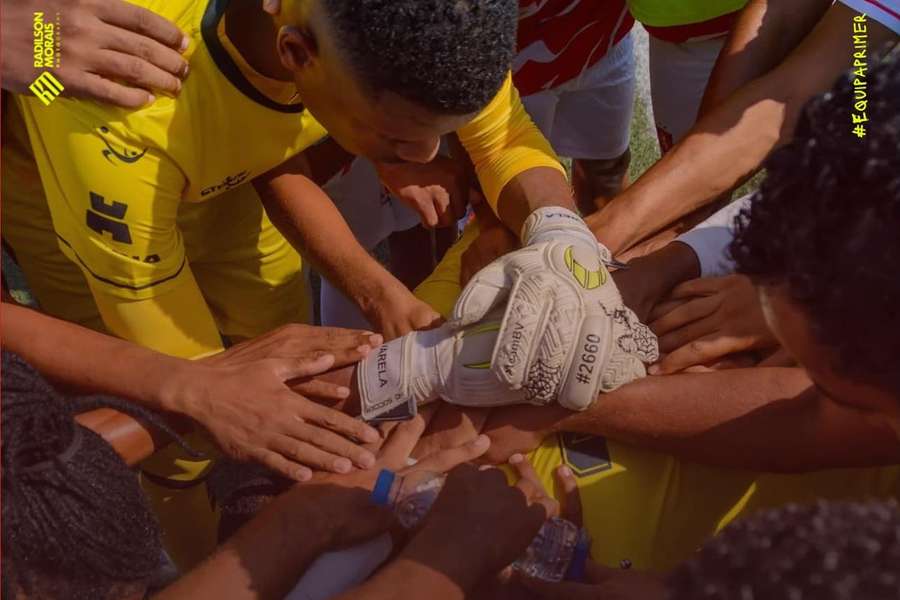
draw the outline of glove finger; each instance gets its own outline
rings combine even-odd
[[[476,273],[462,291],[454,307],[450,321],[451,325],[454,329],[467,326],[483,319],[494,307],[498,305],[506,298],[513,283],[512,278],[507,272],[502,258],[491,263]]]
[[[525,385],[527,372],[532,369],[543,370],[540,365],[532,366],[531,364],[541,341],[553,308],[552,279],[541,273],[517,279],[512,288],[492,358],[492,369],[497,378],[514,390],[522,389]],[[548,369],[540,374],[546,385],[552,385],[552,381],[559,383],[559,369]],[[537,402],[544,403],[542,399],[546,394],[537,394]],[[530,402],[532,393],[527,393]]]

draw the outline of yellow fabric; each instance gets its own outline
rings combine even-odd
[[[585,524],[593,539],[592,556],[597,562],[616,567],[626,558],[640,569],[667,570],[686,558],[707,538],[735,519],[762,508],[778,506],[788,502],[808,502],[818,497],[836,498],[900,496],[900,467],[827,471],[798,475],[779,475],[713,468],[679,460],[669,455],[649,451],[593,436],[578,434],[552,435],[529,456],[546,488],[554,490],[554,470],[563,463],[568,464],[577,476]],[[477,236],[477,226],[472,222],[462,237],[447,253],[432,275],[417,288],[416,295],[446,317],[460,291],[458,280],[461,255]]]
[[[636,20],[646,25],[659,27],[677,26],[703,22],[741,9],[747,4],[748,0],[680,0],[676,1],[666,0],[627,0],[628,9]]]
[[[260,333],[257,325],[278,325],[279,318],[259,317],[271,309],[276,315],[309,316],[309,302],[305,298],[299,258],[268,222],[248,182],[326,135],[307,111],[301,114],[272,110],[245,96],[221,74],[203,40],[199,26],[206,4],[186,1],[145,1],[140,3],[174,21],[191,36],[191,72],[178,99],[161,98],[145,109],[131,112],[89,102],[61,99],[46,107],[33,98],[19,97],[49,205],[55,231],[64,254],[81,266],[107,327],[117,335],[165,352],[190,357],[221,349],[212,303],[225,333],[245,337]],[[205,202],[220,220],[216,229],[204,226],[205,212],[191,204]],[[252,73],[238,60],[245,77],[274,92],[275,84]],[[210,237],[186,239],[185,221],[190,221]],[[255,306],[240,301],[247,283],[254,278],[262,285],[250,290]],[[187,244],[207,258],[202,266],[188,259]],[[230,266],[221,259],[229,251],[232,260],[243,259],[244,264]],[[201,293],[203,286],[216,288],[213,302]],[[290,84],[281,83],[282,92],[275,101],[294,92]],[[255,246],[236,251],[240,240]],[[242,188],[239,201],[228,192]],[[239,241],[226,236],[234,231],[241,234]],[[291,301],[286,307],[273,301]]]
[[[496,213],[500,195],[504,187],[517,175],[527,170],[538,167],[547,167],[559,170],[565,177],[565,171],[548,142],[534,124],[521,102],[510,73],[495,98],[469,123],[457,131],[460,141],[471,158],[487,201]]]

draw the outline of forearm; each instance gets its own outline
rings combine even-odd
[[[530,213],[539,208],[547,206],[560,206],[578,213],[571,188],[563,174],[555,169],[544,167],[537,167],[518,174],[504,187],[500,195],[497,207],[497,214],[502,222],[514,233],[518,236],[521,232],[524,222]]]
[[[309,484],[281,496],[265,508],[263,512],[241,529],[211,557],[155,597],[159,599],[203,598],[217,598],[223,600],[250,600],[283,599],[314,559],[330,547],[330,529],[335,518],[327,512],[328,499],[320,493],[319,485]]]
[[[189,363],[181,359],[165,355],[123,340],[100,333],[5,301],[2,305],[3,315],[2,341],[5,348],[20,355],[50,380],[81,392],[106,394],[127,399],[156,410],[169,410],[166,382],[180,375]]]
[[[830,0],[804,0],[789,3],[764,0],[753,0],[744,8],[719,55],[709,80],[699,112],[700,118],[720,104],[745,84],[767,73],[781,62],[813,28],[831,4]]]
[[[818,393],[802,369],[763,369],[757,368],[645,378],[601,396],[587,411],[570,414],[554,422],[551,429],[601,435],[626,443],[672,454],[691,461],[727,467],[780,472],[794,472],[830,468],[863,467],[895,463],[900,455],[900,443],[889,426],[859,411],[839,405]]]
[[[625,250],[680,218],[709,203],[735,187],[756,170],[770,152],[790,139],[803,106],[812,96],[828,89],[839,75],[853,63],[852,26],[853,11],[841,5],[834,5],[816,27],[783,63],[764,76],[746,85],[696,123],[688,135],[630,187],[612,201],[606,209],[589,218],[589,224],[597,237],[615,253]],[[869,23],[869,41],[872,48],[895,36],[885,28]]]
[[[255,182],[267,213],[272,221],[290,243],[304,255],[320,273],[366,311],[387,290],[403,286],[361,246],[338,210],[322,189],[302,174],[284,171],[266,180]]]

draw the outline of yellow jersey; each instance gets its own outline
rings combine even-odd
[[[141,110],[129,111],[88,101],[60,98],[46,107],[37,98],[18,97],[50,209],[55,234],[62,251],[83,270],[106,327],[119,336],[168,353],[194,357],[221,349],[219,332],[200,291],[186,253],[184,235],[179,226],[179,213],[187,206],[231,197],[230,191],[247,188],[250,181],[324,138],[328,134],[301,105],[290,102],[296,91],[291,83],[269,79],[252,70],[224,34],[226,0],[141,0],[137,3],[171,20],[188,34],[190,72],[177,98],[162,97]],[[550,147],[529,119],[509,78],[489,105],[457,133],[472,159],[487,196],[495,206],[503,187],[520,172],[541,165],[563,170]]]

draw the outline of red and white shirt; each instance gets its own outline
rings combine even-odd
[[[627,9],[625,0],[520,0],[517,47],[518,51],[513,67],[515,85],[523,97],[544,90],[551,89],[576,78],[603,58],[612,46],[623,38],[632,28],[634,21]]]

